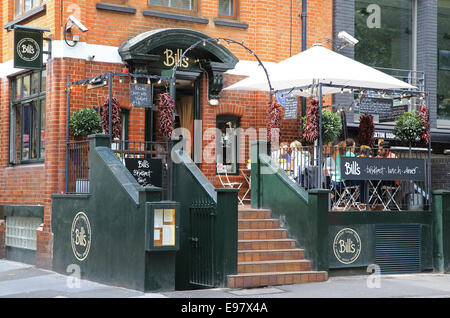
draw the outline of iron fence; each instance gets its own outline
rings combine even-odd
[[[392,147],[391,151],[398,159],[423,159],[424,165],[425,177],[423,181],[354,180],[343,180],[340,175],[340,158],[346,156],[379,158],[380,154],[377,148],[372,149],[366,146],[350,148],[346,147],[330,146],[322,147],[322,158],[319,164],[317,147],[310,146],[294,147],[285,146],[271,152],[271,158],[291,179],[307,190],[318,188],[321,177],[322,183],[320,187],[330,190],[330,210],[356,210],[360,211],[369,210],[429,210],[431,201],[431,189],[429,177],[429,158],[428,149],[418,148]]]
[[[89,161],[88,157],[89,151],[89,141],[79,141],[75,142],[70,142],[67,146],[68,163],[67,166],[66,189],[66,193],[70,194],[77,193],[89,193]]]

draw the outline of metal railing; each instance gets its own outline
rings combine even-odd
[[[66,182],[66,193],[70,194],[77,193],[89,193],[89,162],[88,157],[90,146],[89,141],[79,141],[75,142],[72,142],[67,145],[68,149],[68,160]]]
[[[340,175],[340,156],[370,157],[375,158],[379,155],[378,149],[374,149],[364,146],[351,149],[346,147],[323,147],[322,154],[322,159],[319,165],[317,148],[312,146],[306,146],[298,148],[285,147],[271,152],[271,158],[292,180],[298,183],[305,189],[314,189],[318,187],[320,175],[322,173],[322,188],[330,189],[330,210],[419,210],[429,210],[431,201],[431,188],[429,180],[429,171],[428,149],[400,147],[392,147],[391,151],[399,159],[424,159],[425,181],[390,181],[352,180],[344,181]]]

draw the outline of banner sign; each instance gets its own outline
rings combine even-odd
[[[14,68],[29,69],[42,69],[43,63],[43,32],[40,30],[25,29],[19,28],[14,28]]]
[[[377,158],[341,157],[340,160],[341,178],[344,180],[382,180],[391,181],[402,180],[425,181],[425,160],[421,159],[405,159]]]
[[[144,187],[149,186],[162,187],[162,159],[145,159],[129,158],[125,158],[125,166],[130,172],[139,184]]]
[[[297,119],[298,107],[298,101],[297,97],[285,97],[285,119]]]

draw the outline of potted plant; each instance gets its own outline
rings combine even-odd
[[[393,133],[399,141],[408,144],[409,148],[409,155],[411,158],[411,150],[412,144],[421,140],[423,134],[426,132],[426,128],[417,111],[414,110],[410,112],[406,112],[396,118],[395,127]]]
[[[91,134],[99,133],[102,132],[101,120],[100,116],[94,109],[90,108],[83,108],[73,113],[73,114],[69,122],[69,127],[73,136],[77,138],[84,138]]]
[[[337,114],[323,108],[322,113],[322,144],[326,144],[333,141],[339,134],[342,128],[342,124],[340,119]],[[314,142],[318,137],[318,127],[315,128],[307,124],[308,116],[302,117],[303,133],[303,140],[309,143]],[[313,117],[318,126],[318,119],[316,119],[316,114],[311,114],[310,117]]]

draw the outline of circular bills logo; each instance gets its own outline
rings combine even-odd
[[[39,45],[34,39],[30,38],[23,38],[18,42],[17,47],[17,52],[19,57],[23,60],[27,62],[31,62],[35,60],[39,57],[40,52],[40,48]]]
[[[72,225],[71,232],[71,243],[73,252],[75,256],[79,261],[83,261],[88,256],[91,244],[91,229],[89,220],[87,216],[84,212],[78,212],[74,218]]]
[[[361,251],[361,241],[359,236],[356,231],[350,228],[344,228],[337,233],[334,239],[333,244],[333,248],[334,254],[339,261],[344,264],[350,264],[354,262],[359,256]]]

